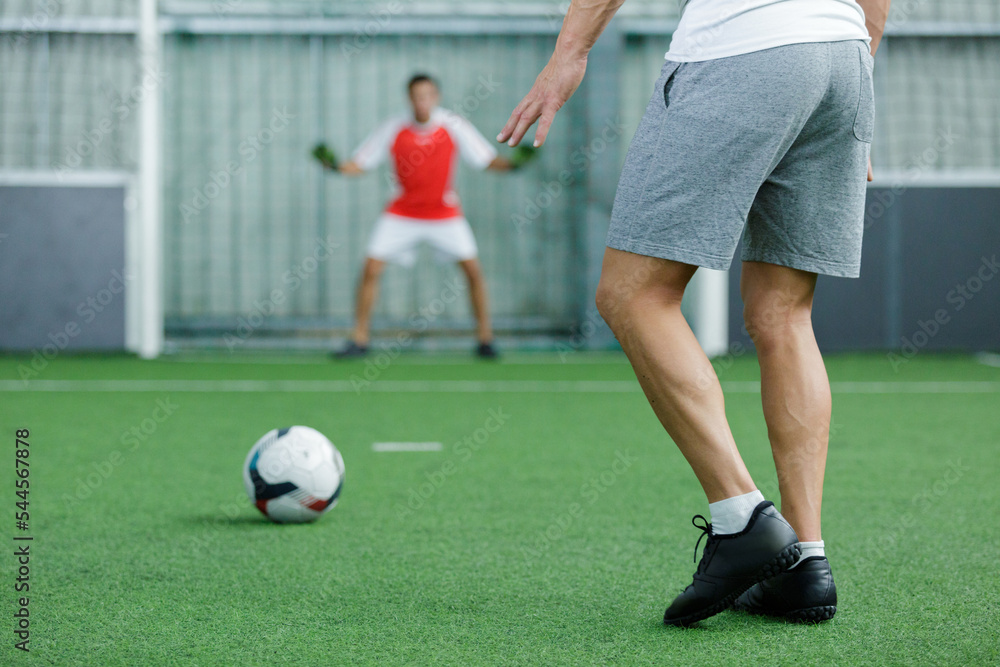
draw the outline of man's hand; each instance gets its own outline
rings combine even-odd
[[[872,166],[871,160],[869,157],[868,164],[867,180],[871,183],[874,179],[873,171]]]
[[[531,125],[538,121],[533,147],[539,147],[543,145],[556,113],[568,100],[580,85],[586,70],[586,58],[564,61],[558,61],[555,54],[539,75],[530,91],[515,108],[506,124],[497,137],[497,141],[506,142],[511,146],[516,146],[522,139]]]
[[[537,78],[532,88],[517,106],[497,138],[499,142],[506,142],[511,146],[517,146],[531,125],[539,121],[533,144],[536,148],[543,145],[556,113],[578,88],[585,74],[587,63],[587,55],[624,0],[572,0],[565,16],[552,57]]]
[[[338,172],[343,175],[360,175],[366,172],[353,161],[349,161],[339,165],[337,169]]]

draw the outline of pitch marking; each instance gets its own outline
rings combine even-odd
[[[372,444],[372,450],[376,452],[420,452],[441,451],[443,448],[443,444],[439,442],[376,442]]]
[[[377,381],[361,386],[346,380],[162,380],[0,380],[0,393],[42,392],[47,393],[74,392],[159,392],[200,393],[219,392],[252,393],[290,392],[299,393],[600,393],[634,393],[641,390],[636,381],[548,381],[540,380],[518,381],[482,381],[466,380],[432,381]],[[987,394],[1000,393],[1000,381],[855,381],[831,382],[832,392],[842,394]],[[724,391],[731,394],[757,394],[760,390],[758,381],[732,381],[721,383]]]
[[[1000,367],[1000,354],[989,352],[982,352],[976,355],[977,362],[981,364],[993,367]]]

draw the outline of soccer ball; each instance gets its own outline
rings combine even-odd
[[[249,451],[243,469],[245,488],[250,499],[265,516],[278,523],[302,523],[316,520],[335,505],[343,485],[345,468],[341,454],[323,434],[307,426],[293,426],[267,432]]]

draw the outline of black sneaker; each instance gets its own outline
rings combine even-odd
[[[352,340],[340,351],[331,352],[330,355],[336,359],[346,359],[363,357],[367,355],[369,349],[367,345],[360,345]]]
[[[792,569],[755,585],[737,599],[733,608],[753,614],[780,617],[793,622],[816,623],[831,619],[836,612],[837,594],[829,562],[825,557],[816,556],[805,559]]]
[[[497,359],[499,355],[496,349],[491,342],[482,342],[478,344],[476,351],[476,355],[481,358],[488,359]]]
[[[796,562],[801,551],[796,533],[769,501],[763,501],[755,508],[745,530],[735,534],[715,535],[711,533],[711,524],[700,514],[692,519],[692,524],[704,531],[698,542],[707,535],[708,539],[692,583],[677,597],[665,612],[664,623],[669,625],[686,626],[714,615],[730,607],[739,596],[755,584],[781,573]],[[703,524],[694,523],[697,518],[702,518]]]

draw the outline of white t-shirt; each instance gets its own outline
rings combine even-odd
[[[666,59],[679,62],[703,61],[733,56],[790,44],[855,40],[870,41],[863,10],[855,0],[683,0],[682,12],[678,27],[673,36]]]

